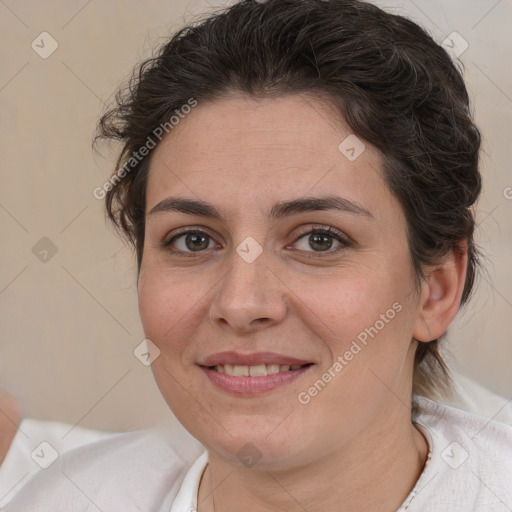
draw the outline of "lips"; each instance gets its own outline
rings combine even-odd
[[[295,381],[310,373],[314,364],[310,363],[293,370],[287,365],[275,365],[275,368],[279,368],[278,373],[268,373],[260,367],[267,368],[272,365],[240,366],[231,366],[229,373],[225,371],[230,365],[220,366],[199,366],[200,370],[217,389],[235,396],[249,398],[268,393],[291,384]],[[257,369],[256,375],[251,371]],[[224,371],[220,372],[221,367]]]
[[[275,374],[282,372],[294,371],[309,365],[281,365],[275,364],[267,365],[263,364],[250,366],[234,365],[227,364],[225,365],[218,365],[210,367],[209,368],[219,373],[223,373],[227,375],[231,375],[239,377],[249,376],[254,377],[260,377]]]
[[[207,357],[198,364],[201,366],[207,367],[226,366],[224,365],[241,366],[275,365],[301,366],[311,364],[312,360],[306,360],[271,352],[261,352],[248,354],[232,351],[226,351],[213,354]]]

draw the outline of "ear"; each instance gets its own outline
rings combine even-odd
[[[413,337],[420,342],[428,342],[436,339],[444,334],[455,317],[459,308],[465,282],[467,266],[467,243],[463,242],[444,256],[440,264],[426,269],[424,278],[421,285],[421,291],[416,320],[414,326]]]

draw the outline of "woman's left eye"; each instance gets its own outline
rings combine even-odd
[[[296,241],[295,246],[299,245],[297,249],[307,252],[321,253],[325,252],[329,252],[330,254],[350,245],[349,241],[339,233],[331,228],[315,228],[300,236]],[[332,250],[334,244],[336,247]]]

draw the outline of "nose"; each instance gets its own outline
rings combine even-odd
[[[230,268],[220,282],[212,298],[210,309],[210,318],[216,323],[239,332],[247,333],[260,330],[277,324],[285,318],[287,311],[287,305],[285,287],[281,281],[268,265],[268,261],[263,252],[254,262],[248,263],[234,251],[229,263]]]

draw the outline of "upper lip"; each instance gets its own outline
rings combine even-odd
[[[233,351],[226,351],[213,354],[207,357],[199,364],[202,366],[214,366],[227,364],[245,366],[253,366],[263,364],[296,365],[303,365],[311,363],[312,361],[304,360],[281,354],[270,352],[261,352],[245,354]]]

